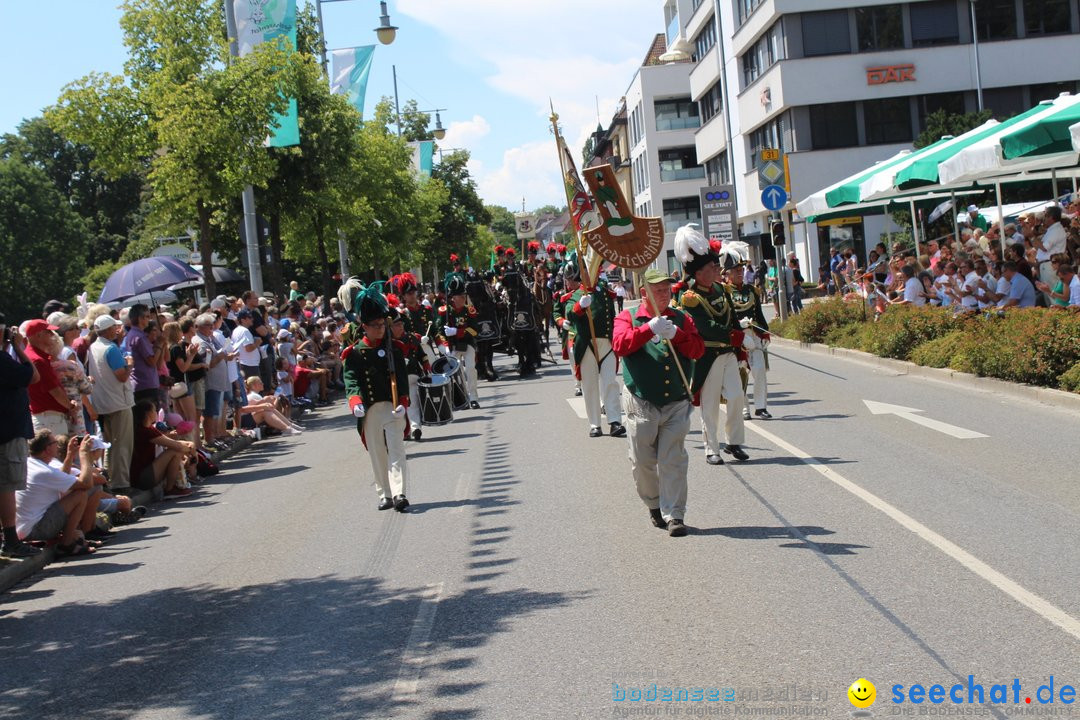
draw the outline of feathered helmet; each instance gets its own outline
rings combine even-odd
[[[749,262],[750,254],[750,249],[747,243],[740,241],[729,241],[723,244],[718,254],[718,261],[724,270],[730,270],[735,268],[744,263]]]
[[[557,244],[556,250],[559,254],[565,256],[568,247],[564,244]]]
[[[572,252],[567,258],[567,260],[563,267],[562,273],[565,280],[580,281],[581,277],[580,267],[577,261],[576,253]]]
[[[392,315],[387,298],[382,292],[383,282],[377,282],[369,285],[361,291],[355,294],[352,305],[352,311],[362,324],[368,324],[376,320],[389,317]]]
[[[495,254],[498,256],[504,255],[506,248],[501,245],[495,245],[494,250]]]
[[[337,290],[337,297],[341,304],[347,317],[350,321],[357,322],[356,312],[359,307],[359,297],[365,290],[364,284],[357,277],[352,276]]]
[[[386,293],[385,297],[387,304],[390,308],[395,310],[400,307],[401,303],[399,298],[396,294],[390,293]]]
[[[554,255],[558,250],[557,244],[553,242],[549,242],[546,248],[546,252],[550,255]]]
[[[445,282],[446,296],[448,299],[454,296],[466,294],[466,286],[464,278],[457,274],[449,275]]]
[[[539,252],[541,248],[541,244],[537,241],[530,241],[527,245],[527,252],[531,255],[535,255]]]
[[[514,257],[516,254],[515,250],[511,247],[512,248],[507,248],[505,253],[507,257]]]
[[[460,260],[458,254],[451,253],[449,257],[450,263],[453,265],[460,265]]]
[[[718,256],[712,249],[709,242],[700,231],[695,224],[691,223],[681,227],[676,232],[674,243],[674,252],[677,259],[682,263],[684,272],[689,276],[693,276],[697,271],[710,264],[717,262]]]
[[[389,282],[392,289],[399,295],[403,295],[410,292],[418,290],[418,283],[416,277],[409,272],[405,272],[392,277]]]

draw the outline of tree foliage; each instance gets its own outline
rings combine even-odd
[[[918,137],[913,144],[916,149],[930,145],[947,135],[958,136],[984,123],[992,117],[992,110],[963,114],[953,114],[943,109],[930,114],[926,119],[926,128]]]
[[[440,215],[437,225],[438,229],[431,246],[432,255],[439,262],[446,262],[451,252],[463,257],[481,252],[477,226],[488,226],[491,221],[491,216],[476,191],[476,186],[469,173],[467,166],[469,155],[467,151],[454,151],[444,157],[433,169],[432,179],[442,182],[446,187],[448,195],[440,207]]]

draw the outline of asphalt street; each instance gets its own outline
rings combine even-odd
[[[162,505],[96,557],[57,564],[0,598],[0,718],[293,719],[306,718],[594,718],[626,715],[785,714],[844,716],[852,710],[845,691],[860,676],[877,684],[876,716],[928,708],[891,703],[891,686],[932,685],[1022,683],[1018,704],[950,705],[1004,719],[1034,709],[1023,702],[1054,675],[1056,687],[1080,683],[1079,492],[1075,459],[1080,418],[1067,412],[794,349],[773,348],[769,381],[771,421],[752,421],[746,442],[751,461],[707,466],[696,412],[687,441],[690,457],[689,537],[672,538],[651,526],[630,476],[625,439],[588,438],[566,365],[546,366],[538,378],[481,383],[481,410],[459,412],[451,425],[426,429],[423,442],[408,444],[412,513],[378,512],[367,459],[343,403],[320,411],[300,437],[262,441],[227,463],[224,473],[192,499]],[[629,698],[656,687],[716,689],[733,700],[661,703]],[[900,414],[874,414],[867,401],[917,409],[933,428]]]

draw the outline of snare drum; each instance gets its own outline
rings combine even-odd
[[[451,384],[450,398],[452,403],[453,410],[457,411],[467,409],[469,405],[467,382],[461,363],[455,356],[443,356],[432,363],[432,371],[433,375],[439,374],[445,376]]]
[[[453,411],[450,397],[452,384],[446,376],[437,374],[432,376],[418,380],[417,386],[420,404],[421,424],[426,425],[441,425],[449,423],[453,420]]]

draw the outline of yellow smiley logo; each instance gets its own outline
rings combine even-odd
[[[876,701],[876,689],[874,685],[864,678],[860,678],[853,683],[848,689],[848,696],[849,700],[854,707],[862,709],[870,707]]]

